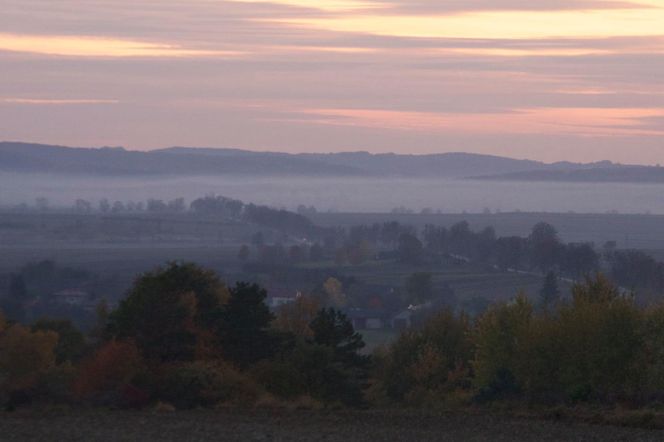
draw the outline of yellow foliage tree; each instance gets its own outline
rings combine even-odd
[[[28,329],[20,325],[13,325],[4,330],[0,336],[0,372],[4,374],[5,389],[15,390],[29,387],[34,384],[40,375],[55,365],[55,350],[58,340],[57,333],[50,331],[42,331],[32,332]]]
[[[325,282],[323,286],[325,292],[328,297],[330,304],[337,308],[342,308],[346,306],[347,302],[346,296],[343,292],[343,286],[341,282],[336,278],[330,277]]]
[[[509,390],[513,388],[514,378],[520,351],[519,344],[528,331],[528,327],[533,315],[533,308],[525,295],[520,294],[510,304],[500,304],[492,307],[477,320],[474,335],[475,357],[472,363],[475,374],[475,383],[478,388],[488,388],[495,389],[496,393],[503,392],[497,390]]]

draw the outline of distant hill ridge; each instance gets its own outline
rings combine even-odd
[[[322,176],[371,177],[474,178],[488,180],[563,181],[605,181],[664,182],[664,168],[644,166],[624,166],[606,161],[587,164],[564,162],[549,164],[536,161],[467,153],[447,153],[423,155],[373,154],[366,152],[351,152],[320,154],[309,153],[293,154],[274,152],[261,152],[224,148],[199,148],[175,147],[145,152],[126,150],[120,147],[82,148],[15,142],[0,142],[0,171],[26,173],[58,173],[88,175],[123,176],[156,175],[183,176],[254,175],[261,176]]]

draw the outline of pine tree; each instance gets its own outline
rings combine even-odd
[[[540,291],[540,295],[541,305],[546,309],[550,306],[558,301],[560,297],[560,293],[558,285],[558,278],[556,274],[552,271],[547,273],[542,287]]]

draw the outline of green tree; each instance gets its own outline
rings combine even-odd
[[[476,349],[472,364],[475,374],[474,382],[481,395],[487,398],[491,398],[503,394],[515,393],[519,388],[515,375],[517,371],[520,356],[520,349],[519,344],[522,338],[526,334],[533,315],[533,308],[524,295],[519,295],[515,300],[508,304],[498,304],[491,307],[477,320],[473,336]]]
[[[563,343],[562,350],[556,361],[559,367],[560,390],[565,392],[568,398],[574,400],[605,400],[610,397],[623,396],[634,389],[639,380],[643,377],[638,367],[644,344],[641,326],[642,314],[634,303],[633,297],[623,295],[618,288],[600,274],[593,278],[589,278],[583,283],[575,285],[572,290],[573,300],[571,304],[562,306],[558,313],[557,329],[560,335],[556,340]]]
[[[166,267],[161,267],[138,278],[127,296],[110,315],[106,334],[120,339],[133,338],[144,356],[148,359],[167,361],[194,360],[197,350],[214,346],[209,337],[219,325],[222,318],[224,302],[229,298],[229,293],[225,285],[214,272],[202,268],[194,264],[169,263]]]
[[[267,359],[275,354],[278,344],[275,334],[271,332],[270,327],[271,323],[275,318],[265,303],[267,292],[257,285],[239,282],[230,291],[230,297],[223,310],[221,326],[218,330],[223,354],[226,359],[234,363],[241,368],[245,368],[263,359]]]
[[[332,308],[321,309],[310,325],[313,335],[309,342],[315,346],[309,350],[318,358],[318,372],[323,375],[318,378],[324,380],[320,393],[322,399],[329,401],[337,400],[349,405],[358,405],[363,403],[363,391],[367,386],[369,358],[359,353],[365,346],[362,336],[354,330],[352,324],[344,314]]]

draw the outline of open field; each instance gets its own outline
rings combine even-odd
[[[78,244],[58,246],[48,245],[23,247],[17,246],[6,246],[2,248],[3,252],[0,256],[0,271],[14,271],[18,267],[26,263],[48,259],[63,265],[81,268],[92,272],[121,274],[126,273],[136,274],[169,261],[179,260],[186,261],[194,261],[217,270],[222,270],[222,263],[235,261],[239,247],[234,245],[182,245],[164,244],[136,245],[126,244],[92,244],[87,246]]]
[[[367,284],[403,288],[408,277],[416,272],[427,272],[432,274],[434,287],[440,290],[446,285],[453,289],[459,301],[482,297],[492,300],[509,300],[521,291],[532,297],[537,297],[543,281],[543,276],[520,273],[507,273],[493,270],[483,269],[467,264],[461,264],[456,266],[414,267],[387,261],[379,261],[356,267],[349,267],[340,269],[343,273]],[[562,295],[566,296],[569,292],[569,284],[561,280],[560,287]]]
[[[0,416],[0,433],[3,441],[114,441],[236,441],[240,442],[263,441],[372,441],[594,441],[659,441],[664,439],[664,431],[625,428],[510,418],[487,415],[470,415],[456,414],[429,416],[407,412],[350,412],[328,413],[319,412],[253,411],[244,413],[225,411],[195,411],[164,414],[141,412],[92,412],[48,416],[8,415]]]
[[[217,245],[227,243],[237,243],[246,241],[260,228],[249,223],[215,217],[208,217],[187,213],[130,213],[86,214],[51,211],[49,212],[0,212],[0,244],[5,245],[53,244],[57,245],[86,244],[139,244],[150,245],[156,243]]]

